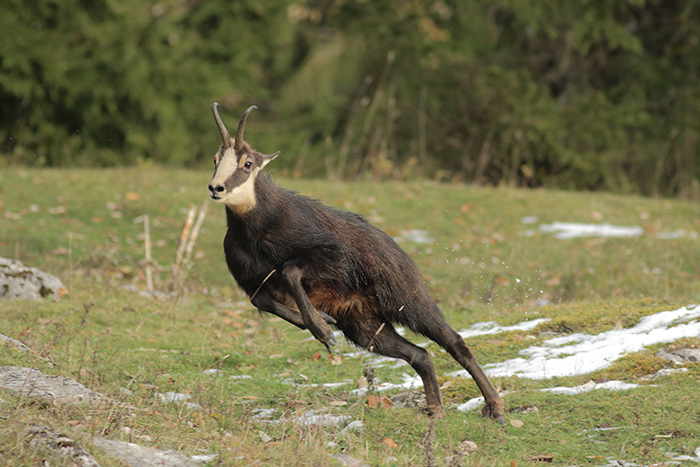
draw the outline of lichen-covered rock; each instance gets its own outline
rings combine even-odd
[[[67,293],[67,290],[61,281],[56,277],[38,269],[24,266],[21,262],[5,258],[0,258],[0,299],[13,300],[36,300],[47,297],[55,298],[56,299]]]

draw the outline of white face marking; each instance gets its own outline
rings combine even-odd
[[[255,192],[255,181],[260,171],[279,154],[263,155],[254,152],[250,155],[245,148],[239,159],[233,148],[227,148],[219,160],[217,155],[218,165],[216,166],[214,175],[209,185],[209,197],[214,203],[226,205],[235,211],[241,213],[247,212],[254,208],[257,202]],[[256,167],[256,159],[261,160],[261,165]],[[252,170],[249,165],[253,165]]]
[[[255,180],[260,169],[261,168],[255,168],[246,180],[245,182],[237,186],[231,191],[227,193],[219,200],[215,200],[215,202],[224,204],[236,208],[246,210],[246,211],[252,209],[256,204],[255,185]]]
[[[216,186],[220,185],[223,186],[226,180],[231,177],[237,168],[235,152],[232,148],[228,148],[224,153],[220,161],[215,170],[214,176],[211,181],[211,185]]]

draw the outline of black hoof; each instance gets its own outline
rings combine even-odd
[[[321,313],[321,314],[326,323],[330,325],[334,325],[338,322],[335,319],[326,314],[322,312]]]

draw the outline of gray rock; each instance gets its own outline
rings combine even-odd
[[[680,357],[686,362],[700,362],[700,349],[686,348],[688,349],[682,349],[672,352]]]
[[[110,456],[119,458],[131,466],[136,467],[151,467],[155,466],[166,467],[199,467],[199,464],[186,456],[174,450],[163,450],[155,448],[145,447],[132,443],[113,440],[109,440],[104,438],[92,438],[93,445],[101,449]]]
[[[331,456],[340,463],[341,466],[348,467],[370,467],[369,464],[365,463],[362,461],[345,454],[339,454]]]
[[[676,368],[674,369],[662,369],[653,374],[646,375],[639,378],[640,381],[649,381],[663,377],[669,376],[673,375],[687,372],[689,370],[686,368]]]
[[[681,349],[668,352],[660,349],[657,355],[665,360],[674,362],[679,363],[700,362],[700,349],[685,348],[687,349]]]
[[[61,281],[56,277],[52,275],[35,268],[26,267],[21,262],[5,258],[0,258],[0,299],[13,300],[36,300],[47,297],[59,298],[63,292],[67,290]]]
[[[0,388],[25,396],[49,400],[55,403],[86,404],[96,406],[106,403],[113,404],[119,403],[99,393],[92,391],[73,379],[47,375],[35,369],[12,366],[1,366],[0,371]]]
[[[55,452],[60,456],[70,458],[71,464],[77,467],[100,467],[100,464],[76,442],[67,436],[59,432],[46,427],[31,427],[23,431],[29,438],[29,445],[34,448],[47,449]]]

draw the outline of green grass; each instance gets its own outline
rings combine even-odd
[[[96,435],[181,451],[185,455],[220,453],[213,465],[340,465],[330,455],[344,453],[376,465],[448,465],[462,440],[476,441],[479,450],[460,460],[463,466],[537,465],[532,456],[551,454],[554,465],[606,465],[605,457],[646,465],[670,460],[665,453],[691,454],[700,444],[700,411],[697,400],[700,365],[688,365],[689,371],[625,392],[595,391],[571,397],[540,392],[543,387],[583,384],[590,379],[614,378],[629,381],[668,365],[653,355],[660,345],[626,357],[594,374],[540,381],[496,377],[493,383],[507,390],[508,421],[504,427],[473,413],[460,413],[450,406],[480,395],[471,380],[443,376],[460,368],[434,344],[429,345],[441,383],[452,382],[443,392],[448,407],[446,419],[433,424],[415,408],[369,408],[366,397],[352,394],[368,362],[362,357],[331,361],[310,335],[276,319],[260,316],[236,287],[224,263],[221,243],[226,228],[222,209],[212,204],[196,245],[196,256],[178,299],[150,300],[121,287],[127,285],[145,288],[142,215],[150,215],[157,288],[166,289],[187,206],[205,203],[209,173],[147,167],[110,170],[5,170],[0,176],[0,254],[59,276],[71,292],[59,301],[0,303],[0,332],[21,340],[57,366],[53,368],[35,355],[0,347],[0,365],[32,366],[50,374],[75,378],[88,387],[134,406],[131,410],[57,406],[0,392],[0,464],[11,466],[32,466],[47,457],[52,465],[69,465],[66,461],[28,447],[21,432],[30,425],[48,425],[89,446],[89,438]],[[393,236],[412,228],[428,231],[435,244],[402,243],[423,270],[429,286],[451,324],[458,330],[488,319],[507,325],[540,317],[553,318],[532,331],[478,337],[468,342],[482,363],[502,361],[554,333],[597,332],[635,325],[642,316],[700,302],[700,238],[658,239],[655,232],[700,231],[698,204],[599,194],[472,187],[424,182],[339,184],[321,181],[277,180],[280,185],[362,214]],[[556,221],[643,225],[646,234],[635,238],[554,240],[548,233],[522,237],[520,232]],[[310,411],[351,417],[364,422],[363,431],[342,434],[334,427],[301,426],[287,420]],[[188,392],[199,409],[161,402],[156,393]],[[374,369],[378,379],[399,382],[409,367]],[[276,409],[273,425],[255,419],[258,409]],[[102,466],[123,465],[93,449]],[[525,216],[538,216],[537,224],[522,224]],[[331,389],[322,384],[342,381],[349,384]],[[341,341],[338,350],[346,353],[355,350]],[[522,414],[517,409],[534,406],[537,411]],[[202,374],[205,369],[222,370],[216,375]],[[229,379],[233,375],[251,375],[251,379]]]

